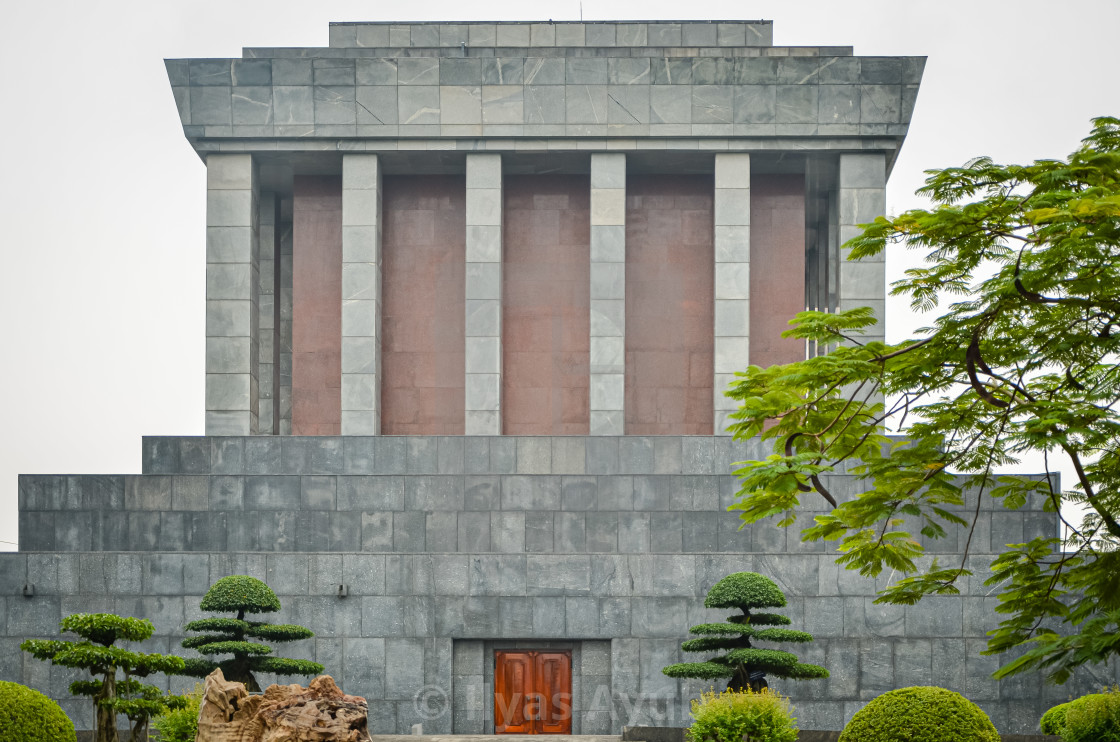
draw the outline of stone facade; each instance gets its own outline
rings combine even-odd
[[[802,655],[832,670],[830,680],[786,684],[804,728],[836,729],[872,696],[903,684],[944,684],[979,702],[1004,731],[1029,731],[1045,705],[1113,678],[1111,671],[1081,674],[1072,689],[1043,686],[1035,676],[995,682],[997,659],[980,656],[997,602],[979,576],[1003,545],[1057,530],[1052,513],[982,509],[967,560],[976,573],[959,596],[931,598],[909,608],[875,605],[876,583],[836,567],[833,554],[769,524],[745,528],[726,510],[735,493],[734,463],[763,452],[723,434],[732,407],[721,393],[735,372],[760,357],[772,363],[804,356],[805,348],[777,343],[772,328],[793,307],[884,309],[883,263],[843,264],[840,244],[885,209],[884,187],[912,114],[924,58],[856,57],[848,47],[774,47],[770,22],[333,24],[328,49],[246,49],[242,59],[167,60],[167,70],[186,136],[207,167],[206,437],[144,438],[142,475],[20,477],[20,553],[0,555],[0,677],[25,682],[60,700],[81,729],[92,721],[86,705],[66,695],[72,674],[19,653],[22,638],[55,636],[61,616],[94,609],[148,617],[158,629],[147,649],[174,652],[210,583],[227,574],[250,574],[269,582],[284,603],[279,620],[305,624],[317,633],[290,652],[322,663],[347,692],[369,698],[372,732],[492,732],[494,651],[510,648],[571,651],[575,733],[616,733],[625,724],[686,724],[688,701],[705,686],[664,677],[660,667],[679,660],[688,625],[722,617],[701,607],[708,588],[731,571],[755,570],[772,576],[790,596],[789,617],[818,638]],[[558,261],[553,294],[513,305],[507,286],[528,295],[543,277],[515,257],[540,253]],[[966,535],[955,532],[928,547],[945,559],[959,559]],[[839,498],[855,496],[859,480],[841,472],[826,483]],[[797,515],[801,526],[813,516],[813,500]],[[511,413],[530,435],[511,435]]]
[[[492,732],[486,655],[498,646],[574,647],[575,733],[605,733],[629,724],[685,724],[689,699],[707,686],[664,678],[659,668],[682,659],[679,647],[689,625],[722,617],[701,606],[708,588],[731,571],[756,570],[772,576],[791,599],[786,614],[817,638],[801,655],[832,670],[830,680],[786,683],[805,728],[837,728],[868,699],[895,686],[933,683],[956,689],[980,703],[1002,730],[1030,730],[1044,705],[1063,700],[1074,689],[1043,686],[1036,677],[997,682],[989,678],[999,660],[980,655],[997,601],[979,577],[1000,545],[1054,532],[1055,520],[1037,501],[1029,511],[1008,513],[984,501],[968,562],[979,576],[966,582],[962,596],[931,598],[912,608],[875,605],[875,583],[838,567],[822,544],[802,545],[795,531],[765,525],[739,530],[737,519],[724,511],[736,488],[731,462],[763,453],[757,444],[721,436],[407,437],[145,437],[143,474],[124,476],[23,476],[20,481],[21,553],[0,555],[7,632],[0,640],[0,675],[48,690],[80,724],[88,723],[87,705],[65,694],[71,674],[21,655],[16,646],[24,636],[52,636],[61,616],[100,609],[151,618],[158,630],[148,649],[177,652],[184,622],[202,617],[196,606],[212,581],[229,574],[250,574],[269,582],[284,606],[277,619],[313,627],[317,638],[284,649],[324,664],[346,691],[368,697],[374,731],[404,732],[420,721],[429,732]],[[837,473],[825,483],[841,499],[857,492],[855,477]],[[927,544],[942,559],[953,559],[964,533]],[[1107,672],[1079,679],[1078,691],[1114,678]],[[21,596],[24,583],[34,584],[34,597]]]

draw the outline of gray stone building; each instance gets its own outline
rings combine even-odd
[[[184,132],[207,169],[206,436],[144,439],[142,475],[20,477],[20,553],[0,555],[0,677],[27,683],[59,700],[81,729],[93,721],[86,704],[66,695],[71,675],[19,653],[22,638],[56,636],[59,617],[84,610],[149,617],[158,629],[148,648],[174,652],[210,583],[227,574],[250,574],[269,582],[284,603],[280,620],[305,624],[318,636],[284,649],[323,664],[347,692],[369,698],[372,731],[482,733],[518,728],[498,706],[511,669],[525,670],[530,692],[548,661],[567,668],[547,682],[571,694],[571,733],[612,733],[629,723],[687,724],[688,701],[705,686],[665,678],[660,668],[677,660],[689,625],[721,616],[701,607],[707,588],[732,571],[755,570],[773,577],[790,597],[790,618],[818,638],[802,655],[831,669],[831,679],[780,685],[794,699],[803,728],[837,728],[875,694],[903,685],[936,684],[959,690],[985,707],[1002,731],[1032,730],[1042,708],[1069,695],[1030,676],[996,683],[997,658],[980,656],[996,601],[977,578],[957,597],[931,598],[907,608],[873,605],[875,584],[836,567],[831,554],[771,525],[746,528],[726,510],[736,488],[732,464],[759,451],[722,433],[732,406],[721,393],[737,369],[803,358],[807,348],[778,337],[789,316],[803,308],[885,307],[883,262],[844,263],[839,245],[885,209],[884,186],[907,130],[925,59],[854,56],[851,47],[774,47],[771,22],[332,24],[328,48],[248,48],[241,58],[166,61]],[[1039,504],[1029,512],[982,511],[970,558],[979,575],[1001,545],[1053,532],[1058,524]],[[857,492],[854,477],[837,473],[827,485],[841,497]],[[964,544],[952,535],[930,547],[951,559]],[[1114,678],[1084,674],[1076,691]]]

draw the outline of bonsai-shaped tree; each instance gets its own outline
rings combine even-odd
[[[227,654],[233,657],[221,661],[193,658],[187,660],[184,674],[199,677],[206,676],[219,667],[227,680],[244,683],[248,691],[260,691],[253,672],[262,672],[280,675],[317,675],[323,672],[324,667],[316,662],[270,656],[273,649],[265,644],[248,640],[255,639],[271,642],[287,642],[311,638],[313,632],[301,626],[273,624],[245,620],[246,614],[258,614],[278,611],[281,607],[279,599],[263,581],[248,576],[237,575],[220,578],[209,590],[200,603],[200,608],[206,612],[236,613],[236,618],[214,617],[190,622],[185,627],[186,631],[207,633],[182,640],[182,647],[196,650],[207,657]]]
[[[751,572],[738,572],[721,579],[709,591],[704,603],[706,607],[739,609],[742,613],[730,616],[727,623],[711,623],[692,626],[689,632],[699,636],[681,643],[685,652],[722,652],[706,661],[673,664],[664,668],[663,673],[669,677],[703,679],[730,678],[727,688],[731,690],[751,689],[756,692],[767,687],[766,675],[792,679],[828,678],[829,674],[825,668],[800,662],[794,654],[780,650],[756,648],[752,642],[812,642],[813,638],[809,633],[783,628],[768,628],[792,623],[788,617],[772,613],[751,613],[754,609],[786,606],[786,598],[774,582],[765,576]]]
[[[166,696],[156,687],[143,684],[139,679],[154,673],[179,674],[184,670],[184,660],[174,656],[134,652],[114,645],[119,641],[144,641],[151,637],[155,629],[150,621],[111,614],[74,614],[60,621],[61,631],[77,634],[82,641],[40,640],[25,640],[20,648],[38,659],[65,667],[84,669],[94,676],[93,680],[73,682],[70,686],[70,693],[89,697],[93,700],[96,716],[96,742],[118,742],[116,717],[122,713],[132,722],[131,741],[136,742],[147,738],[148,718],[183,704],[179,696]],[[117,670],[124,674],[118,681]]]

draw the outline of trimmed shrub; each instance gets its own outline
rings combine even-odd
[[[923,742],[1000,742],[1000,736],[987,715],[976,705],[958,693],[943,688],[918,686],[889,691],[875,698],[854,715],[841,734],[839,742],[910,742],[916,740]]]
[[[1043,734],[1054,735],[1063,735],[1066,721],[1066,715],[1071,702],[1067,702],[1053,707],[1045,712],[1040,719],[1040,727]]]
[[[195,742],[198,731],[198,724],[199,710],[203,694],[203,685],[199,682],[190,694],[182,696],[184,703],[182,707],[168,711],[152,719],[151,725],[158,735],[157,739],[161,742]]]
[[[713,691],[701,694],[700,699],[691,701],[691,714],[694,720],[687,734],[689,742],[783,742],[796,742],[799,732],[789,699],[767,689],[757,692],[749,690],[742,691],[728,690],[717,694]]]
[[[76,742],[76,733],[72,722],[58,704],[38,691],[13,682],[0,681],[0,742]]]
[[[1087,695],[1067,704],[1064,728],[1062,732],[1064,742],[1120,742],[1120,689],[1115,688],[1108,692]]]

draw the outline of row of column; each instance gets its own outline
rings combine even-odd
[[[260,270],[275,271],[277,204],[271,199],[261,200],[257,167],[250,154],[212,154],[207,165],[206,435],[251,435],[280,433],[273,408],[261,409],[261,399],[271,400],[278,395],[275,296],[261,298]],[[346,154],[342,159],[341,434],[378,435],[381,428],[382,165],[377,154]],[[501,435],[502,379],[502,167],[501,154],[466,155],[465,378],[465,434]],[[624,432],[626,216],[626,156],[622,153],[591,154],[590,235],[590,434],[621,436]],[[735,405],[722,394],[736,374],[750,364],[750,154],[724,153],[715,155],[714,202],[714,331],[713,402],[715,434],[723,434]],[[840,242],[858,235],[858,224],[870,222],[885,211],[885,160],[881,153],[840,154],[838,193]],[[883,256],[853,264],[840,260],[839,309],[871,305],[882,318],[885,300],[885,264]],[[881,323],[872,339],[883,339]]]

